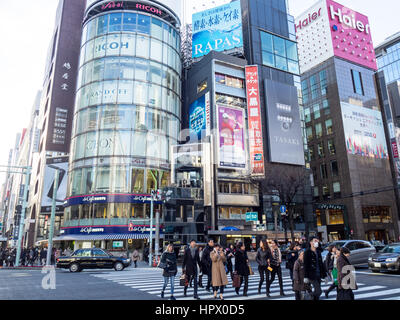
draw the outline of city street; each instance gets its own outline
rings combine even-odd
[[[85,270],[80,273],[71,273],[67,270],[56,269],[56,289],[42,289],[42,280],[46,275],[39,270],[0,270],[0,300],[114,300],[160,300],[160,293],[162,286],[161,270],[156,268],[150,269],[142,265],[136,269],[130,267],[121,272],[116,272],[112,270]],[[400,300],[400,274],[373,274],[367,269],[357,269],[357,281],[359,288],[355,293],[356,300]],[[248,297],[237,296],[230,282],[225,291],[224,296],[226,300],[257,300],[261,299],[268,300],[294,300],[294,294],[291,288],[291,282],[287,270],[283,270],[283,278],[286,297],[279,297],[279,287],[277,278],[271,287],[271,298],[266,299],[264,284],[261,295],[257,294],[259,277],[258,273],[249,277],[249,288]],[[188,297],[183,297],[183,287],[179,286],[179,273],[175,280],[175,297],[179,300],[191,300],[193,292],[190,287],[188,291]],[[199,295],[202,300],[213,300],[212,293],[206,292],[203,288],[199,288]],[[336,300],[336,292],[332,292],[328,300]],[[166,291],[165,298],[169,298],[169,287]],[[324,294],[320,299],[325,300]],[[325,283],[322,288],[327,289]],[[204,277],[203,284],[207,283]]]

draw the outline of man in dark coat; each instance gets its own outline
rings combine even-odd
[[[235,270],[240,277],[240,286],[241,286],[244,280],[244,283],[243,296],[247,296],[248,286],[248,280],[250,272],[248,262],[249,262],[247,254],[245,250],[245,246],[244,244],[240,242],[237,246],[237,248],[235,254]],[[240,287],[238,287],[234,289],[238,295],[239,293]]]
[[[211,284],[212,278],[212,262],[210,257],[210,253],[213,251],[214,243],[213,239],[210,239],[207,245],[203,251],[201,262],[203,273],[203,274],[207,274],[208,278],[207,282],[206,291],[210,291]]]
[[[315,237],[311,237],[309,242],[310,246],[305,252],[304,257],[304,272],[305,276],[304,281],[305,284],[310,284],[314,289],[312,294],[314,300],[319,300],[320,296],[322,294],[321,285],[321,280],[327,277],[327,272],[324,264],[322,258],[320,250],[318,249],[319,245],[319,239]]]
[[[201,264],[199,256],[199,251],[196,245],[196,241],[192,240],[189,247],[185,249],[182,267],[183,272],[186,276],[188,281],[187,280],[188,285],[193,279],[194,285],[194,299],[200,299],[197,294],[198,286],[197,275],[198,277],[198,266],[201,267]],[[188,286],[184,286],[184,296],[187,297],[187,292]]]
[[[350,255],[350,251],[348,248],[342,247],[340,251],[340,255],[337,260],[338,278],[338,287],[337,300],[354,300],[354,295],[353,290],[357,290],[357,286],[356,281],[354,274],[354,268],[351,264],[348,259]]]

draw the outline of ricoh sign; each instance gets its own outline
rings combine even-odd
[[[296,19],[295,27],[299,46],[299,53],[301,60],[306,61],[306,65],[301,66],[302,72],[305,72],[321,62],[332,56],[336,56],[377,71],[375,52],[373,46],[371,34],[371,30],[368,17],[331,0],[323,0],[315,4],[315,5]],[[313,47],[309,41],[317,41],[319,37],[323,44],[320,49],[316,53],[312,54],[310,46]],[[317,35],[310,40],[306,36],[311,32]],[[324,39],[326,33],[330,34],[332,38]]]

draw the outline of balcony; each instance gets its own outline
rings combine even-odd
[[[170,192],[170,200],[203,200],[204,196],[204,192],[203,189],[199,188],[191,188],[173,187],[169,187],[165,190]]]

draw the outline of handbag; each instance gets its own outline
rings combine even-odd
[[[332,271],[332,275],[333,281],[335,285],[338,285],[338,278],[337,280],[338,276],[338,272],[337,268],[334,268]]]
[[[301,298],[303,300],[313,300],[313,296],[312,289],[310,284],[304,284],[304,290],[302,291]]]
[[[167,267],[167,263],[166,262],[162,262],[161,259],[159,263],[157,266],[158,268],[165,269]]]
[[[236,273],[238,272],[234,272],[233,275],[233,277],[232,284],[234,288],[240,288],[240,276]]]
[[[188,287],[188,280],[186,275],[184,274],[182,274],[180,278],[180,286],[186,287],[187,285]]]

